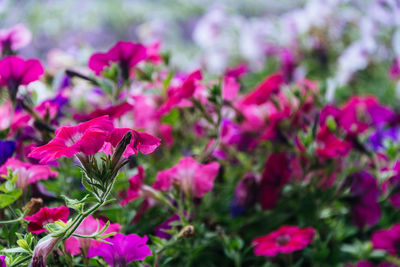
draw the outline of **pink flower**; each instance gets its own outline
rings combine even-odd
[[[350,151],[352,147],[351,143],[345,141],[338,138],[331,132],[327,126],[323,126],[317,135],[317,138],[316,138],[318,146],[316,150],[317,155],[323,158],[334,158],[343,157],[347,155]]]
[[[214,184],[214,180],[217,176],[220,165],[216,161],[208,164],[202,164],[198,163],[191,157],[185,157],[180,160],[179,163],[170,169],[159,172],[157,176],[156,180],[154,184],[154,188],[158,190],[168,190],[171,186],[171,184],[177,184],[185,194],[189,195],[193,194],[195,197],[200,198],[208,192],[212,190]]]
[[[104,116],[73,126],[64,126],[56,130],[54,139],[53,139],[46,145],[33,149],[29,156],[35,158],[40,159],[40,163],[45,163],[59,158],[64,156],[67,157],[71,157],[77,153],[81,152],[87,155],[92,155],[98,152],[103,147],[104,143],[108,136],[109,132],[111,132],[113,128],[113,124],[111,120],[109,120],[108,116]]]
[[[129,79],[130,75],[130,70],[140,62],[146,59],[146,47],[141,44],[137,44],[132,42],[118,41],[107,53],[96,53],[91,56],[89,60],[89,68],[92,69],[98,76],[105,69],[103,68],[109,67],[112,62],[118,63],[119,67],[120,67],[122,72],[122,76],[125,80]]]
[[[112,266],[117,267],[127,266],[131,262],[135,260],[144,260],[148,256],[152,256],[151,251],[146,243],[148,240],[147,236],[141,237],[135,234],[125,235],[121,234],[117,234],[117,235],[104,239],[114,245],[111,245],[106,243],[102,243],[97,247],[90,247],[87,257],[91,258],[97,256],[102,257],[106,262]]]
[[[251,242],[254,246],[254,251],[255,255],[260,256],[267,256],[271,257],[275,256],[279,253],[285,253],[285,254],[304,249],[307,246],[312,243],[315,234],[315,230],[311,227],[302,229],[295,226],[283,226],[276,231],[264,236],[256,238]]]
[[[236,80],[234,77],[228,76],[223,77],[222,95],[223,100],[230,101],[234,100],[237,96],[240,86],[240,85]]]
[[[0,267],[7,267],[6,262],[5,263],[6,256],[4,255],[0,255]]]
[[[247,73],[249,70],[248,66],[244,63],[241,63],[233,67],[226,70],[225,75],[228,76],[236,78],[240,78],[243,75],[247,74]]]
[[[71,236],[65,242],[66,250],[73,255],[79,255],[82,251],[86,254],[90,248],[96,248],[101,245],[101,241],[98,241],[86,238],[82,238]],[[89,235],[93,234],[98,230],[102,229],[105,225],[105,222],[101,220],[97,220],[91,216],[86,217],[85,219],[74,232],[75,234],[84,235]],[[111,223],[107,229],[104,234],[115,232],[119,233],[121,229],[121,225],[117,223]],[[99,221],[99,226],[98,224]]]
[[[108,154],[112,154],[114,150],[127,132],[130,131],[132,132],[132,136],[130,144],[126,148],[123,154],[124,157],[128,157],[135,154],[139,152],[146,154],[152,153],[161,143],[161,140],[149,134],[126,128],[114,128],[108,136],[104,145],[101,150]]]
[[[121,205],[123,206],[141,196],[141,186],[143,182],[145,175],[144,170],[142,166],[138,166],[138,173],[130,178],[129,181],[129,186],[128,190],[121,193],[122,198],[124,199],[121,201]]]
[[[25,189],[28,185],[35,183],[40,180],[46,180],[50,177],[56,177],[59,173],[51,171],[50,166],[41,165],[37,165],[25,162],[20,161],[14,158],[9,158],[5,164],[0,168],[0,174],[7,175],[9,167],[14,173],[18,175],[17,181],[16,182],[16,186],[21,189]]]
[[[31,32],[22,24],[18,24],[8,29],[4,29],[0,30],[0,44],[1,52],[4,54],[9,54],[26,46],[31,42],[32,36]]]
[[[242,105],[250,105],[254,104],[259,105],[264,103],[268,101],[271,95],[278,92],[280,90],[280,86],[283,85],[284,81],[282,74],[278,73],[269,76],[264,79],[255,89],[244,97],[241,102]]]
[[[76,120],[83,121],[92,119],[96,118],[100,116],[108,115],[111,119],[119,118],[127,112],[132,110],[133,106],[127,102],[123,102],[123,103],[103,109],[97,109],[92,112],[88,114],[74,114],[73,118]]]
[[[53,223],[56,221],[60,220],[64,222],[67,222],[69,214],[69,208],[65,206],[61,206],[59,207],[52,208],[44,207],[42,208],[36,213],[31,216],[28,216],[24,218],[25,220],[29,221],[28,227],[28,231],[31,232],[38,234],[42,233],[42,232],[46,231],[44,227],[46,224]]]
[[[170,88],[168,92],[168,100],[161,106],[159,112],[157,114],[162,115],[169,112],[172,108],[179,105],[183,100],[191,98],[194,94],[196,90],[198,83],[198,81],[202,79],[202,74],[200,70],[196,70],[187,76],[187,77],[179,87],[174,88]]]
[[[35,59],[24,60],[23,58],[15,56],[9,56],[0,60],[0,85],[6,86],[8,88],[11,100],[15,102],[17,92],[20,85],[27,85],[32,82],[37,80],[44,74],[44,69],[39,60]]]
[[[162,58],[160,52],[161,41],[157,41],[147,46],[146,47],[147,60],[155,64],[158,64],[162,62]]]
[[[390,254],[393,255],[398,255],[398,245],[400,242],[400,223],[398,223],[389,229],[376,231],[373,235],[372,238],[373,249],[379,249],[384,250]]]

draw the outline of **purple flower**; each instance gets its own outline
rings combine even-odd
[[[148,256],[152,256],[152,253],[147,244],[146,244],[148,239],[147,236],[141,237],[135,234],[125,235],[121,234],[117,234],[117,235],[104,239],[114,245],[103,243],[96,248],[90,248],[88,252],[87,257],[91,258],[96,256],[103,257],[106,262],[112,266],[117,267],[122,267],[126,266],[131,262],[135,260],[144,260]]]
[[[377,151],[384,148],[384,140],[391,140],[395,142],[398,140],[399,136],[399,128],[395,127],[391,127],[393,128],[384,129],[380,129],[378,128],[369,138],[369,142],[371,146],[374,151]]]
[[[179,220],[180,218],[178,214],[175,214],[169,218],[164,222],[156,227],[154,230],[157,237],[165,239],[169,239],[171,236],[171,235],[164,231],[169,230],[173,229],[172,228],[171,223]]]
[[[377,180],[369,173],[364,171],[360,171],[353,174],[348,178],[347,177],[347,182],[350,183],[351,211],[354,224],[360,229],[366,226],[372,226],[376,224],[379,220],[381,216],[381,210],[379,204],[378,205],[379,191]]]
[[[231,205],[231,213],[234,218],[241,215],[248,209],[255,205],[255,204],[259,199],[259,180],[257,176],[253,173],[248,173],[237,185],[235,189],[235,194],[233,203]]]
[[[0,267],[7,267],[6,262],[5,263],[6,256],[4,255],[0,255]]]
[[[10,141],[6,140],[7,141],[0,140],[0,166],[4,164],[7,160],[7,159],[11,157],[15,150],[16,144],[14,141]]]

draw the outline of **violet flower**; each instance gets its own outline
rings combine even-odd
[[[89,249],[87,257],[91,258],[97,256],[101,257],[109,264],[114,267],[125,267],[131,262],[135,260],[144,260],[148,256],[152,256],[152,252],[146,243],[148,240],[147,236],[141,237],[135,234],[125,235],[121,234],[118,234],[108,238],[104,239],[112,244],[103,243],[99,246],[95,248],[93,247]]]

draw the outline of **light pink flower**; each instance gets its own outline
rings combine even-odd
[[[9,158],[4,165],[0,167],[0,174],[6,175],[9,167],[14,173],[18,175],[17,181],[16,182],[16,186],[21,189],[25,189],[29,184],[35,183],[40,180],[46,180],[50,177],[55,177],[59,174],[56,172],[51,170],[49,166],[32,164],[30,163],[20,161],[14,158]]]
[[[31,32],[22,24],[18,24],[8,29],[4,29],[0,30],[0,42],[1,52],[5,52],[9,53],[9,52],[18,50],[26,46],[31,42],[32,36]]]
[[[179,163],[170,169],[159,172],[157,176],[156,180],[154,184],[154,188],[160,190],[168,190],[172,184],[177,184],[181,189],[184,192],[188,195],[193,195],[199,198],[208,192],[212,190],[214,184],[214,180],[217,176],[220,164],[216,162],[214,162],[207,164],[201,164],[197,162],[191,157],[185,157],[180,160]]]
[[[86,255],[87,251],[88,253],[89,248],[97,248],[101,243],[101,241],[97,241],[92,239],[86,238],[82,238],[71,236],[65,242],[66,250],[73,255],[79,255],[82,249]],[[74,233],[81,235],[89,235],[94,234],[98,230],[102,229],[105,225],[104,221],[95,219],[90,215],[81,223]],[[104,234],[115,232],[119,233],[121,229],[121,225],[117,223],[111,223],[107,229]],[[99,222],[98,226],[97,220]]]

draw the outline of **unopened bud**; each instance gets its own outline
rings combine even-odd
[[[127,146],[130,144],[132,136],[132,132],[130,131],[128,131],[121,140],[118,144],[112,157],[112,166],[114,167],[117,165],[121,158]]]

